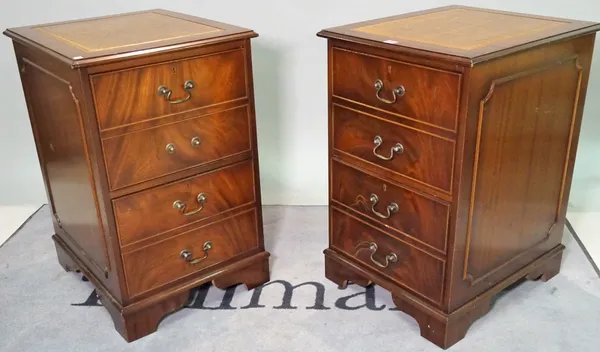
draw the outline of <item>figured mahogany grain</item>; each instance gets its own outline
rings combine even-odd
[[[110,187],[114,190],[152,179],[250,150],[251,146],[249,130],[248,106],[242,106],[231,110],[211,114],[166,125],[158,126],[133,133],[102,140]],[[176,152],[169,154],[166,149],[167,144],[174,144]],[[191,144],[194,137],[200,138],[200,144],[196,147]]]
[[[243,162],[161,186],[113,200],[116,221],[121,245],[126,246],[143,239],[159,235],[164,232],[188,225],[235,208],[255,201],[253,180],[254,174],[252,160]],[[186,216],[179,210],[173,208],[173,203],[178,200],[184,202],[186,206],[185,212],[192,212],[202,206],[202,211],[190,216]],[[201,205],[197,203],[197,196],[200,192],[206,195],[206,201]]]
[[[245,74],[244,52],[240,48],[229,51],[153,65],[94,75],[90,77],[96,103],[97,117],[101,130],[104,130],[160,117],[166,115],[192,110],[207,106],[247,97]],[[188,95],[183,86],[188,79],[194,81],[189,100],[181,103],[173,104],[167,101],[166,97],[157,95],[159,86],[165,86],[172,90],[171,100],[182,99]]]
[[[437,188],[450,194],[454,157],[454,141],[431,134],[423,132],[398,124],[391,123],[371,115],[339,105],[332,105],[333,123],[333,148],[361,159],[370,163],[369,169],[377,172],[379,167],[385,168],[398,174],[398,179],[409,178],[422,184]],[[391,156],[391,150],[397,143],[401,143],[404,149],[403,153],[395,153],[391,160],[382,160],[373,153],[375,136],[381,136],[383,143],[376,152],[385,157]]]
[[[435,304],[439,304],[442,298],[443,285],[445,272],[445,261],[430,255],[423,251],[409,245],[402,241],[380,231],[364,222],[358,220],[335,208],[331,208],[332,233],[331,238],[331,247],[343,252],[393,280],[398,284],[424,297]],[[395,253],[398,259],[396,263],[389,262],[387,268],[381,268],[371,260],[371,253],[367,247],[369,243],[374,243],[378,246],[378,250],[373,256],[374,260],[385,265],[387,255]]]
[[[410,190],[395,183],[389,182],[369,175],[345,164],[334,161],[332,167],[332,199],[368,217],[381,223],[387,227],[397,230],[403,237],[407,237],[428,248],[432,248],[442,253],[446,253],[446,243],[450,210],[449,206],[423,194]],[[387,207],[393,203],[397,204],[398,212],[391,212],[389,218],[382,218],[374,213],[373,209],[381,215],[388,215]],[[374,209],[370,200],[372,194],[376,195],[379,200]]]
[[[258,240],[256,230],[256,213],[253,209],[238,215],[188,231],[176,236],[154,244],[123,254],[123,262],[129,294],[135,296],[210,267],[221,262],[251,250],[258,246]],[[208,241],[212,242],[212,248],[208,250],[206,259],[196,264],[190,264],[179,256],[184,249],[190,251],[195,259],[204,257],[203,245]]]
[[[456,131],[459,91],[461,74],[406,63],[335,47],[333,51],[332,92],[334,96],[340,97],[398,114],[415,121],[436,126],[452,131]],[[386,103],[377,98],[374,84],[376,80],[381,80],[384,84],[380,94],[383,99],[393,100],[392,90],[400,86],[404,87],[406,93],[402,96],[398,96],[395,103]]]

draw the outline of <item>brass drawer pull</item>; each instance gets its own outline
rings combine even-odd
[[[184,84],[183,86],[185,91],[187,92],[187,96],[184,98],[175,100],[171,100],[172,90],[170,89],[166,86],[162,85],[158,87],[158,96],[164,96],[167,101],[172,104],[177,104],[182,103],[190,99],[191,97],[191,91],[194,87],[195,85],[193,81],[191,80],[187,80]]]
[[[174,143],[168,143],[165,147],[166,152],[169,154],[175,154],[176,150],[176,147]],[[201,142],[201,141],[200,137],[196,136],[192,138],[190,142],[192,146],[192,147],[197,148],[200,146]]]
[[[194,148],[198,148],[200,146],[201,142],[201,140],[199,136],[196,136],[191,139],[191,144]]]
[[[190,250],[184,249],[184,250],[180,252],[180,257],[186,261],[191,265],[194,265],[199,263],[204,260],[208,257],[208,251],[213,248],[212,247],[212,241],[208,241],[204,243],[203,248],[204,256],[200,258],[193,259],[193,255]]]
[[[387,215],[382,214],[375,210],[375,207],[379,200],[378,196],[375,194],[371,194],[371,195],[369,199],[371,203],[371,209],[372,213],[379,217],[383,219],[389,219],[393,213],[394,213],[398,212],[399,208],[399,206],[394,202],[390,203],[386,208],[387,211]]]
[[[187,206],[183,201],[177,200],[173,203],[173,208],[180,211],[180,213],[186,216],[190,216],[195,214],[203,210],[204,204],[207,198],[205,194],[203,193],[199,193],[196,198],[197,203],[201,206],[197,209],[189,212],[185,212]]]
[[[380,92],[384,87],[384,86],[383,82],[379,79],[378,78],[375,82],[374,86],[376,90],[376,97],[381,101],[388,104],[393,104],[397,101],[397,97],[401,97],[404,96],[405,92],[405,88],[401,85],[396,88],[392,90],[393,98],[393,100],[389,100],[384,98],[380,96]]]
[[[392,160],[395,154],[401,154],[404,152],[404,148],[402,144],[400,143],[396,143],[391,149],[390,156],[388,157],[381,155],[377,153],[377,149],[383,144],[383,139],[379,136],[375,136],[373,142],[374,143],[373,154],[379,158],[383,160]]]
[[[392,252],[385,257],[385,263],[383,264],[376,260],[374,256],[378,249],[378,245],[374,242],[361,242],[355,247],[359,249],[357,249],[356,254],[357,254],[363,249],[367,248],[370,252],[370,260],[376,265],[382,268],[386,268],[392,263],[396,263],[398,260],[398,256]]]
[[[168,154],[174,154],[176,152],[176,148],[174,143],[170,143],[166,145],[165,149]]]

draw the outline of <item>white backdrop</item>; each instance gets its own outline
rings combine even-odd
[[[65,0],[21,0],[4,2],[0,14],[0,28],[4,28],[98,16],[155,8],[164,8],[254,29],[261,36],[253,40],[253,57],[260,160],[263,200],[265,204],[327,204],[327,141],[326,40],[314,36],[320,29],[370,19],[456,3],[467,5],[600,22],[600,5],[598,0],[515,0],[445,1],[423,0],[417,2],[396,0],[310,0],[294,1],[276,0],[234,1],[177,0],[169,1],[110,0],[96,1]],[[1,37],[0,42],[0,76],[2,80],[0,94],[0,204],[17,204],[46,203],[46,198],[11,43],[7,37]],[[600,164],[598,160],[600,124],[598,113],[600,109],[600,53],[597,52],[594,59],[571,200],[577,209],[589,211],[600,211]],[[592,195],[591,188],[598,189],[596,195]]]

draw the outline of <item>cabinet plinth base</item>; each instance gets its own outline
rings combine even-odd
[[[148,297],[124,306],[119,303],[96,277],[92,275],[86,267],[75,255],[59,236],[53,235],[59,263],[67,272],[72,271],[80,272],[87,277],[91,283],[95,286],[96,292],[102,304],[112,317],[115,328],[123,337],[126,341],[131,342],[148,335],[156,331],[161,320],[168,315],[183,308],[190,299],[190,290],[212,280],[214,285],[218,288],[223,289],[242,282],[250,290],[269,281],[269,252],[262,252],[234,263],[224,268],[209,272],[197,279],[185,284],[168,289],[163,292]]]
[[[268,256],[255,263],[244,268],[242,268],[220,276],[212,281],[212,284],[219,289],[223,289],[238,284],[244,284],[249,291],[269,281],[270,280]]]
[[[390,280],[359,265],[330,249],[325,249],[325,272],[328,279],[344,288],[348,281],[366,284],[372,282],[381,286],[391,292],[393,301],[397,308],[415,319],[419,325],[422,337],[423,337],[440,347],[446,349],[463,339],[473,322],[484,315],[490,310],[495,295],[520,279],[537,280],[547,281],[559,273],[564,245],[559,245],[528,265],[499,283],[469,302],[452,312],[447,313],[411,294],[396,285]]]

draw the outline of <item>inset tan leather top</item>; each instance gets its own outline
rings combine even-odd
[[[205,19],[163,10],[148,10],[148,11],[129,13],[111,16],[56,23],[15,28],[6,30],[5,34],[13,39],[33,42],[49,49],[73,61],[94,59],[112,55],[117,55],[139,51],[144,51],[187,43],[213,42],[222,39],[241,36],[257,36],[251,30]]]
[[[564,34],[598,30],[600,26],[596,23],[529,15],[468,7],[460,6],[450,6],[358,23],[327,29],[321,32],[320,36],[345,38],[352,37],[380,42],[387,44],[415,48],[450,55],[472,58],[510,48]]]

